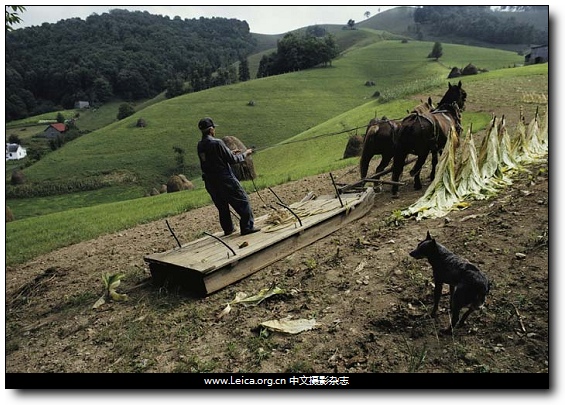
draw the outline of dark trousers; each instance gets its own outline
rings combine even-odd
[[[254,219],[250,203],[247,194],[236,177],[216,179],[206,178],[205,179],[205,187],[212,199],[219,212],[219,216],[220,224],[224,232],[228,233],[232,232],[234,228],[229,207],[231,206],[240,217],[240,231],[252,230],[254,226]]]

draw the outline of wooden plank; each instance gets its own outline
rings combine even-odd
[[[240,260],[242,256],[250,255],[274,243],[279,239],[289,237],[302,230],[292,224],[286,228],[276,232],[262,232],[243,236],[236,233],[224,238],[222,232],[214,235],[219,237],[236,252],[235,256],[220,242],[208,236],[198,239],[171,251],[149,255],[145,261],[153,261],[164,262],[193,269],[198,271],[205,272],[229,265],[233,262]],[[353,205],[362,198],[362,194],[351,194],[344,197],[344,207],[341,207],[337,199],[327,196],[322,196],[317,200],[312,200],[299,204],[293,204],[292,208],[306,207],[307,211],[314,212],[325,208],[326,212],[302,218],[303,227],[311,227],[322,221],[347,209],[347,205]],[[269,216],[265,215],[256,220],[257,226],[263,226]],[[248,246],[242,250],[237,247],[244,241],[248,241]]]
[[[327,236],[339,229],[346,224],[362,217],[369,211],[373,204],[374,200],[374,193],[370,199],[346,211],[341,211],[339,215],[329,216],[323,221],[310,228],[301,228],[294,230],[290,236],[280,239],[275,243],[251,256],[246,257],[229,267],[224,267],[215,271],[207,273],[204,278],[206,293],[209,294],[246,277],[304,247],[309,245],[322,238]]]
[[[183,287],[200,296],[205,296],[250,275],[267,266],[337,230],[342,226],[365,215],[373,205],[375,196],[372,188],[368,188],[362,193],[343,195],[342,200],[345,206],[341,207],[337,198],[330,196],[323,196],[315,200],[294,204],[295,208],[306,207],[313,210],[324,208],[329,211],[301,218],[303,226],[299,227],[297,222],[286,227],[272,232],[260,232],[244,236],[233,234],[221,239],[236,251],[235,256],[220,242],[209,236],[194,241],[173,250],[146,256],[145,260],[149,265],[154,282],[158,285],[168,284]],[[257,224],[267,219],[267,215],[257,220]],[[244,241],[248,245],[242,248],[237,247]]]

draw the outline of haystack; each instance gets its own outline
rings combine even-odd
[[[472,64],[468,64],[468,65],[464,67],[462,71],[462,75],[474,75],[478,74],[479,71],[478,71],[477,67]]]
[[[20,185],[26,183],[26,177],[21,169],[14,169],[12,172],[11,179],[10,183],[13,185]]]
[[[350,136],[343,156],[344,159],[352,157],[361,156],[363,143],[363,137],[357,134],[356,135]]]
[[[453,78],[462,76],[462,70],[457,67],[453,67],[450,72],[448,76],[448,78]]]
[[[167,192],[169,193],[186,190],[192,190],[194,187],[192,183],[188,180],[187,180],[185,176],[181,174],[182,175],[172,175],[169,179],[167,183]]]
[[[246,180],[251,180],[256,178],[256,174],[254,168],[253,162],[251,156],[247,156],[244,162],[236,164],[230,165],[237,179],[241,181]],[[222,139],[229,149],[233,151],[238,150],[242,152],[246,151],[248,148],[237,138],[233,136],[226,136],[222,138]]]

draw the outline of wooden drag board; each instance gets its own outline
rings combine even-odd
[[[270,224],[271,214],[254,219],[256,226],[262,228],[259,232],[243,236],[236,232],[228,236],[223,236],[223,232],[217,233],[213,237],[208,235],[171,250],[146,256],[144,260],[148,263],[154,284],[159,285],[178,286],[200,296],[206,296],[248,276],[306,246],[330,234],[349,222],[359,219],[369,211],[374,203],[375,193],[372,187],[356,193],[347,193],[337,196],[321,196],[311,200],[291,204],[290,208],[297,213],[303,225],[294,217],[285,225],[276,227]],[[232,249],[235,254],[216,238],[220,239]]]

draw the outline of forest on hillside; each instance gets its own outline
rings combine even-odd
[[[414,9],[414,21],[416,25],[425,26],[432,30],[435,36],[454,36],[465,37],[494,44],[548,44],[548,31],[536,28],[532,23],[515,18],[519,15],[528,12],[548,12],[548,6],[504,6],[500,8],[506,12],[493,11],[490,6],[425,6]]]
[[[102,103],[115,97],[127,100],[136,100],[154,97],[165,89],[168,81],[178,78],[189,81],[197,86],[208,79],[221,68],[225,69],[235,62],[246,57],[253,51],[255,44],[247,23],[236,19],[216,18],[182,19],[150,14],[146,12],[115,9],[101,15],[93,14],[83,20],[76,18],[62,20],[55,24],[47,24],[6,32],[6,121],[51,111],[56,107],[72,108],[77,100],[88,100],[91,104]]]

